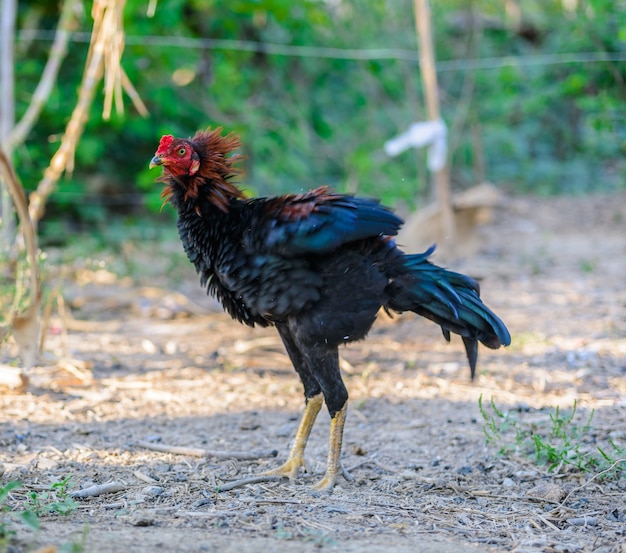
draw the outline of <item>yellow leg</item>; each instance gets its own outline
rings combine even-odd
[[[330,427],[330,434],[326,473],[320,482],[319,481],[313,488],[320,491],[331,491],[335,484],[341,472],[340,456],[341,452],[343,432],[347,410],[347,401],[340,411],[339,410],[331,420]]]
[[[293,480],[301,467],[305,466],[304,456],[304,452],[311,430],[324,401],[322,393],[308,399],[306,404],[305,409],[296,434],[294,442],[286,461],[282,466],[264,473],[267,475],[275,475],[288,477]],[[340,438],[339,443],[342,443]]]

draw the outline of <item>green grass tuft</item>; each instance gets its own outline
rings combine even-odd
[[[571,410],[565,412],[558,407],[550,414],[547,420],[536,423],[523,423],[514,412],[499,409],[492,398],[488,407],[484,406],[482,394],[478,401],[479,410],[484,421],[483,429],[487,444],[497,447],[499,455],[506,456],[518,455],[532,458],[537,465],[547,467],[548,472],[559,473],[566,468],[584,473],[607,471],[603,478],[620,478],[624,476],[624,462],[619,461],[626,456],[626,449],[609,440],[609,447],[604,449],[594,444],[594,440],[591,434],[594,409],[582,424],[576,420],[577,404],[575,400]]]

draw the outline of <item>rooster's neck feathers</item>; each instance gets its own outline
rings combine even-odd
[[[229,181],[242,171],[234,166],[243,157],[232,153],[240,147],[239,137],[233,132],[222,137],[222,127],[213,130],[209,128],[205,131],[198,131],[189,143],[198,155],[200,159],[200,167],[196,174],[177,178],[170,175],[163,178],[167,185],[163,191],[162,196],[165,202],[170,201],[175,194],[177,184],[182,186],[183,191],[182,198],[185,202],[196,203],[196,211],[200,210],[196,201],[204,199],[224,213],[228,213],[231,199],[245,199],[244,193]]]

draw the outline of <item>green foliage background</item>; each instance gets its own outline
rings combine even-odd
[[[408,151],[392,160],[383,153],[383,143],[425,116],[417,58],[356,60],[333,57],[283,55],[218,47],[203,48],[163,44],[181,37],[222,39],[325,48],[417,50],[412,0],[228,0],[159,0],[154,17],[147,17],[148,0],[127,0],[125,15],[126,47],[122,65],[152,114],[147,120],[133,112],[129,101],[126,114],[102,122],[98,100],[77,153],[75,174],[64,178],[52,199],[42,229],[51,237],[61,230],[106,228],[113,217],[132,222],[150,212],[158,216],[160,186],[153,184],[157,173],[146,168],[162,133],[190,136],[199,128],[216,125],[241,133],[246,160],[244,183],[255,194],[284,193],[330,183],[339,190],[377,196],[392,204],[399,200],[415,206],[428,195],[424,151]],[[580,0],[575,14],[565,14],[561,0],[523,1],[524,23],[517,31],[507,21],[502,0],[441,0],[432,4],[443,116],[449,126],[453,185],[460,190],[484,178],[511,191],[544,194],[607,191],[625,188],[626,4],[623,0]],[[75,41],[62,68],[59,82],[27,144],[15,152],[15,163],[26,188],[34,188],[55,149],[75,102],[88,44]],[[21,40],[17,42],[16,63],[18,117],[24,112],[45,63],[50,40]],[[19,28],[54,30],[58,18],[58,2],[20,2]],[[574,58],[588,52],[603,53],[614,61],[553,63],[556,54],[574,54]],[[90,31],[90,3],[86,1],[79,31]],[[467,23],[471,13],[485,24],[476,28]],[[470,61],[483,60],[478,68]]]

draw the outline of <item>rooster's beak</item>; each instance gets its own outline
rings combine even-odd
[[[157,166],[159,166],[163,165],[163,160],[162,158],[158,156],[154,156],[151,161],[149,165],[150,170],[151,169]]]

